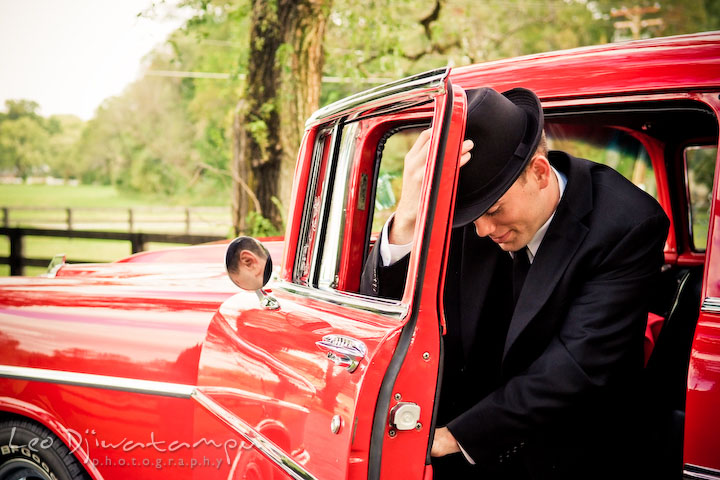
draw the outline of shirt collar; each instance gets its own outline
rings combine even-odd
[[[557,210],[557,205],[549,219],[540,227],[526,247],[528,251],[528,257],[531,264],[533,262],[537,251],[542,241]],[[565,175],[551,166],[553,172],[557,178],[559,190],[559,199],[561,199],[564,193],[567,183],[567,179]]]

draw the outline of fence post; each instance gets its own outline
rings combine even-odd
[[[133,254],[144,251],[145,247],[144,235],[141,233],[131,233],[131,250]]]
[[[133,232],[134,230],[134,219],[133,210],[132,208],[128,208],[128,220],[129,232]]]
[[[3,225],[5,228],[9,228],[9,209],[8,207],[4,207],[2,208],[3,212]]]
[[[73,230],[73,227],[72,223],[73,219],[72,218],[72,209],[70,208],[66,208],[67,220],[67,229],[69,230]]]
[[[23,237],[20,229],[13,229],[9,232],[10,248],[9,264],[10,270],[10,276],[19,276],[23,275]]]
[[[185,233],[189,235],[191,230],[191,215],[190,208],[186,206],[185,211],[185,220],[186,226]]]

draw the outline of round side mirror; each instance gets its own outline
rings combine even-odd
[[[251,237],[243,236],[234,239],[229,245],[226,252],[226,267],[228,275],[232,282],[240,288],[249,291],[256,291],[261,289],[269,282],[272,271],[272,260],[267,249],[257,240]]]

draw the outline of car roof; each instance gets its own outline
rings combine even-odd
[[[593,96],[676,90],[703,89],[720,86],[720,32],[704,33],[625,42],[551,52],[489,62],[452,69],[451,78],[452,83],[467,89],[490,86],[499,91],[503,91],[519,86],[532,89],[542,100],[555,100]]]

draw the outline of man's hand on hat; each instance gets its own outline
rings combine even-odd
[[[465,139],[462,145],[460,161],[460,165],[461,167],[468,163],[471,158],[471,151],[474,146],[473,141],[469,139]]]
[[[389,233],[389,243],[400,245],[412,242],[419,203],[419,198],[425,172],[431,137],[432,129],[422,131],[405,157],[403,173],[403,180],[401,197]],[[460,162],[461,166],[465,165],[471,158],[470,152],[474,143],[470,140],[465,140],[462,146]]]

